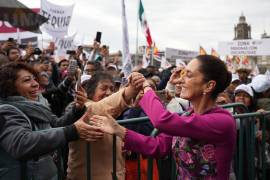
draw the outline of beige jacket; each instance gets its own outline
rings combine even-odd
[[[90,142],[91,150],[91,174],[92,180],[112,180],[112,149],[113,135],[105,134],[103,139],[96,142]],[[69,143],[69,155],[68,159],[67,180],[87,180],[86,161],[86,141],[80,139],[80,140]],[[102,115],[110,115],[116,118],[120,115],[122,111],[128,107],[123,97],[124,88],[116,93],[98,102],[89,101],[86,104],[87,107],[91,107],[93,114]],[[116,162],[117,176],[119,180],[125,180],[125,160],[122,151],[122,147],[123,143],[121,139],[117,138],[117,145],[116,156],[117,154]]]

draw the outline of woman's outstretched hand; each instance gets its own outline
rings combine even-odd
[[[109,116],[103,116],[95,115],[91,117],[91,119],[90,124],[94,127],[98,128],[105,133],[112,134],[114,134],[124,139],[126,131],[126,129],[117,123],[115,119],[113,117]]]
[[[104,134],[100,129],[99,127],[93,126],[89,124],[89,118],[91,114],[91,110],[89,108],[85,113],[79,120],[74,123],[75,126],[77,131],[80,138],[90,142],[96,141],[103,138]]]
[[[90,124],[94,127],[100,128],[103,132],[110,134],[115,134],[117,126],[118,126],[118,124],[112,117],[108,117],[104,116],[95,115],[91,117],[91,119]]]

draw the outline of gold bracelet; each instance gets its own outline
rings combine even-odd
[[[151,89],[151,85],[150,85],[143,86],[143,89],[147,88],[145,87],[150,87]]]

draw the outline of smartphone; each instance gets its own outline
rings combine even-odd
[[[81,71],[79,71],[77,75],[78,75],[76,84],[75,89],[77,92],[78,90],[78,89],[81,85]]]
[[[96,38],[94,39],[98,42],[101,43],[101,38],[102,32],[99,32],[99,30],[96,34]]]
[[[66,54],[71,55],[75,55],[76,53],[76,51],[74,50],[68,50],[67,49]]]
[[[122,77],[121,82],[121,86],[124,86],[128,84],[128,79],[124,77]]]
[[[34,55],[38,55],[42,54],[42,52],[39,48],[35,48],[33,53]]]
[[[77,65],[77,60],[73,59],[70,59],[69,61],[68,74],[71,76],[75,76],[76,74],[77,67],[78,63]]]

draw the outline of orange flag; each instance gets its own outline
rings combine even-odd
[[[244,56],[242,60],[242,64],[245,65],[249,65],[249,60],[247,56]]]
[[[155,43],[154,44],[153,53],[154,55],[158,55],[159,51]]]
[[[200,46],[199,53],[199,55],[207,55],[207,53],[202,46]]]
[[[211,51],[211,55],[219,58],[220,57],[216,50],[212,48]]]
[[[153,55],[158,55],[159,53],[159,51],[155,43],[152,44],[154,45],[152,49],[153,51]],[[146,53],[149,57],[151,51],[151,47],[147,46],[146,49]]]

